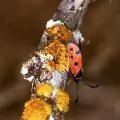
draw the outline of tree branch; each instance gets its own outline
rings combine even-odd
[[[85,15],[88,5],[92,0],[62,0],[62,1],[58,7],[57,10],[53,16],[53,19],[56,20],[60,20],[67,24],[67,26],[71,28],[72,29],[79,29],[80,26],[82,22],[83,18],[84,14]]]

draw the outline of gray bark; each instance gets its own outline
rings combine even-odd
[[[80,26],[82,22],[84,14],[85,14],[87,9],[88,5],[92,0],[62,0],[62,1],[58,7],[57,10],[53,16],[53,19],[56,20],[60,20],[64,22],[64,24],[65,22],[67,26],[73,30],[75,29],[79,29]]]
[[[67,27],[68,27],[73,31],[76,33],[78,32],[84,16],[86,12],[88,5],[91,1],[94,1],[92,0],[62,0],[57,9],[54,15],[53,16],[53,20],[60,20],[64,23],[65,23]],[[45,48],[44,47],[47,43],[47,36],[44,32],[41,38],[40,42],[38,46],[38,50],[39,49]],[[81,32],[80,34],[81,38],[80,36],[81,41],[84,41],[84,37],[83,39]],[[80,41],[76,39],[76,43],[77,43]]]

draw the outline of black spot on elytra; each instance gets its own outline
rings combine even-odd
[[[73,51],[73,48],[70,48],[71,51]]]
[[[73,59],[73,56],[70,57]]]
[[[77,66],[78,66],[78,62],[75,62],[74,65]]]

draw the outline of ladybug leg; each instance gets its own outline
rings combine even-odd
[[[71,82],[72,80],[70,79],[67,83],[67,87]]]
[[[76,101],[75,99],[74,103],[78,103],[79,99],[79,95],[78,91],[79,87],[79,83],[77,81],[76,83],[76,95],[77,93],[76,97]]]

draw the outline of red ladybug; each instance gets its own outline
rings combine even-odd
[[[79,81],[82,77],[82,66],[83,68],[82,62],[82,58],[81,51],[79,47],[76,43],[72,42],[69,42],[67,45],[67,49],[70,60],[70,71],[72,75],[73,80],[76,82],[77,88],[77,94],[76,98],[75,103],[78,102],[78,83]]]
[[[78,83],[81,79],[82,77],[83,65],[81,51],[80,47],[74,42],[69,42],[67,45],[67,49],[70,60],[70,72],[72,75],[73,80],[76,82],[77,88],[77,96],[75,102],[75,103],[78,102]],[[95,88],[99,86],[100,85],[95,84],[95,86],[93,85],[91,85],[87,83],[84,81],[85,84],[92,88]]]
[[[74,78],[76,78],[78,75],[82,70],[83,65],[82,64],[82,57],[80,49],[77,44],[76,44],[72,42],[71,42],[67,44],[67,49],[70,60],[70,70]]]

